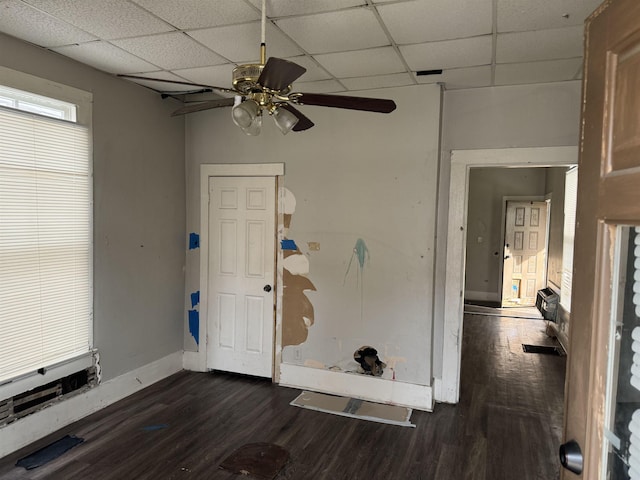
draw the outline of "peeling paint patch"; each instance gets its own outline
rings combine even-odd
[[[282,250],[291,250],[295,251],[299,250],[294,240],[288,239],[285,239],[281,240],[281,246]]]
[[[199,312],[196,310],[189,310],[188,313],[189,330],[190,334],[194,337],[196,344],[200,345],[199,344]]]
[[[199,235],[193,232],[189,234],[189,249],[196,249],[200,247]]]
[[[293,275],[305,275],[309,273],[309,262],[308,258],[304,255],[300,254],[296,254],[287,256],[283,261],[283,265],[284,269],[288,271]]]
[[[196,291],[196,292],[191,293],[190,297],[191,299],[191,304],[192,308],[199,304],[200,302],[200,291]]]
[[[314,307],[304,293],[305,289],[315,291],[315,287],[309,279],[303,276],[291,274],[288,270],[284,270],[283,275],[284,292],[283,299],[283,324],[282,343],[283,347],[293,345],[299,345],[306,341],[308,334],[308,328],[314,323]]]

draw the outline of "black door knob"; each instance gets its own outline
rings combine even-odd
[[[268,293],[269,292],[273,289],[272,288],[271,286],[267,284],[267,285],[264,286],[263,290]]]
[[[559,453],[561,464],[564,468],[578,475],[582,473],[583,467],[583,456],[579,444],[574,440],[572,440],[560,446]]]

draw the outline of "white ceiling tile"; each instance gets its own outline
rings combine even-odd
[[[434,83],[444,83],[447,90],[455,89],[483,87],[491,86],[491,80],[492,74],[490,65],[484,66],[449,69],[443,71],[441,75],[416,76],[416,80],[421,84]]]
[[[199,88],[197,87],[191,87],[184,85],[174,84],[167,82],[141,80],[137,79],[124,79],[134,83],[148,87],[161,92],[174,92],[174,93],[191,91]],[[179,81],[184,81],[186,80],[170,72],[162,71],[145,72],[142,76],[146,76],[150,78]]]
[[[577,25],[582,25],[587,16],[599,6],[603,0],[497,0],[497,31],[502,32],[532,30],[546,29]],[[564,15],[568,15],[567,19]]]
[[[294,40],[307,52],[312,54],[354,50],[390,45],[390,43],[373,12],[367,9],[359,8],[348,10],[281,19],[276,21],[277,26]]]
[[[233,69],[237,66],[234,64],[222,64],[224,65],[211,66],[195,68],[175,70],[172,72],[189,81],[201,84],[227,88],[232,88],[232,75]]]
[[[245,24],[190,31],[187,34],[232,62],[240,63],[258,60],[260,56],[261,22],[253,22]],[[266,35],[267,55],[281,58],[291,56],[302,55],[302,51],[276,27],[269,23],[266,29]]]
[[[267,0],[266,5],[266,13],[268,17],[280,17],[330,11],[357,6],[363,6],[367,3],[363,0],[306,0],[302,1],[298,0]],[[261,0],[250,0],[253,5],[260,9],[262,4]]]
[[[554,29],[497,34],[496,63],[510,63],[580,57],[583,53],[583,28],[579,26],[568,27]]]
[[[348,78],[342,79],[341,82],[350,90],[362,90],[412,85],[415,83],[408,73],[398,73],[397,74],[370,76],[371,77]]]
[[[492,0],[475,0],[471,2],[467,0],[420,0],[411,2],[404,2],[378,6],[379,13],[396,43],[401,44],[411,44],[431,41],[469,37],[492,33]]]
[[[322,81],[308,82],[296,82],[295,86],[294,91],[300,91],[308,93],[332,93],[345,91],[345,89],[340,83],[335,80],[320,80]]]
[[[92,0],[24,0],[30,4],[75,26],[93,34],[103,39],[110,39],[166,32],[173,30],[171,26],[134,4],[126,0],[102,0],[98,1]],[[112,19],[106,22],[105,19]]]
[[[356,77],[378,75],[396,73],[407,70],[396,52],[392,47],[383,47],[373,49],[317,55],[313,57],[325,68],[336,77]]]
[[[306,56],[297,56],[295,57],[291,57],[286,59],[297,64],[303,67],[307,70],[298,80],[297,82],[308,82],[328,79],[332,77],[324,69],[320,67],[310,58]]]
[[[147,60],[167,70],[222,64],[227,62],[222,58],[196,42],[188,36],[180,32],[168,33],[142,37],[118,40],[111,42],[131,53]]]
[[[97,39],[93,35],[66,23],[54,17],[29,6],[19,0],[2,0],[0,4],[0,31],[43,47],[59,46],[90,41]]]
[[[180,29],[202,28],[248,22],[260,19],[260,13],[256,10],[242,1],[236,0],[184,0],[176,1],[154,0],[133,0],[138,4]]]
[[[91,42],[54,48],[53,50],[61,54],[104,71],[112,73],[135,73],[153,71],[158,70],[158,66],[145,61],[123,50],[104,41]]]
[[[496,66],[495,75],[495,85],[520,84],[564,81],[574,79],[580,70],[582,63],[582,58],[570,59],[510,64],[500,64]]]
[[[492,59],[492,36],[486,36],[426,43],[399,47],[401,52],[412,71],[455,68],[490,64]]]

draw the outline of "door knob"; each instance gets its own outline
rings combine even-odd
[[[582,473],[583,467],[583,456],[579,444],[574,440],[572,440],[560,446],[559,453],[561,464],[564,468],[578,475]]]
[[[504,257],[505,260],[510,258],[510,256],[508,255]]]
[[[268,293],[269,292],[273,289],[272,288],[271,286],[267,284],[263,288],[264,291]]]

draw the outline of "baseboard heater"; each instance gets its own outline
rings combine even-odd
[[[0,427],[4,426],[41,409],[64,398],[80,393],[98,384],[95,365],[75,373],[58,379],[20,394],[4,399],[0,401]]]
[[[538,290],[535,305],[542,315],[544,319],[555,322],[557,315],[557,309],[559,297],[551,288],[543,288],[545,289]]]

